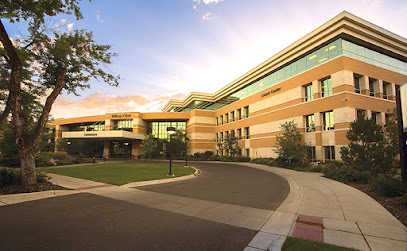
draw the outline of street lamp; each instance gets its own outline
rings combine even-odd
[[[188,144],[187,146],[189,139],[185,134],[185,156],[186,154],[185,159],[186,163],[185,161],[185,167],[188,167],[188,154],[187,152],[188,148]]]
[[[127,160],[127,151],[128,149],[127,148],[129,144],[129,142],[126,142],[124,143],[125,147],[125,164]]]
[[[170,142],[168,151],[169,155],[170,164],[169,167],[169,171],[168,176],[174,176],[174,174],[172,172],[172,153],[173,149],[172,149],[173,147],[171,143],[172,137],[172,136],[175,132],[175,127],[167,127],[167,132],[170,136]]]

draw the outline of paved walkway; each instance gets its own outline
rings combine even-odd
[[[216,202],[205,200],[136,189],[126,187],[106,186],[106,184],[62,176],[52,175],[52,181],[59,185],[115,199],[203,219],[259,231],[248,245],[245,250],[280,250],[287,236],[291,236],[298,229],[302,222],[297,222],[298,215],[304,219],[321,220],[322,234],[324,242],[364,250],[406,250],[406,227],[402,224],[378,203],[368,196],[358,190],[338,182],[321,177],[315,173],[305,173],[284,169],[271,167],[250,163],[240,163],[246,166],[259,169],[277,174],[283,177],[288,181],[290,188],[290,194],[276,210],[268,210]],[[5,203],[12,204],[11,196],[0,196],[0,206]],[[74,193],[79,191],[69,191],[65,193]],[[50,197],[53,194],[45,194]],[[21,198],[17,202],[22,202]],[[308,218],[303,216],[313,216]]]

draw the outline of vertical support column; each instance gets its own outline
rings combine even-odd
[[[375,97],[382,98],[383,98],[383,81],[381,80],[377,80],[375,81],[374,82],[374,87],[375,93]]]
[[[388,91],[388,99],[391,100],[395,101],[396,99],[396,90],[395,85],[394,83],[390,83],[390,85],[387,91]]]
[[[137,140],[133,140],[131,143],[132,148],[131,153],[131,158],[134,159],[138,159],[138,156],[142,154],[141,143],[141,141]]]
[[[108,159],[110,156],[110,142],[109,140],[105,140],[104,143],[103,155],[104,153]]]
[[[105,131],[109,131],[114,130],[113,125],[113,121],[110,119],[106,119],[105,122]]]
[[[312,83],[313,90],[314,94],[314,99],[320,98],[321,96],[321,87],[319,83],[321,82],[318,80],[314,80]],[[305,97],[305,94],[304,95]]]
[[[360,77],[360,84],[361,94],[368,95],[369,95],[369,80],[368,76],[364,76]]]

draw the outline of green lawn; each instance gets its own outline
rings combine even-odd
[[[295,251],[299,250],[312,251],[316,250],[321,251],[353,251],[357,249],[346,248],[348,247],[342,247],[330,244],[313,241],[305,239],[298,238],[292,237],[287,237],[287,238],[282,248],[283,251],[291,251],[291,250]]]
[[[121,185],[134,182],[153,180],[169,178],[167,175],[169,171],[169,164],[158,163],[151,163],[150,165],[142,163],[113,163],[109,164],[101,164],[78,166],[72,166],[40,168],[41,172],[57,174],[105,183],[116,185]],[[193,174],[195,169],[178,164],[172,164],[172,173],[177,177]]]

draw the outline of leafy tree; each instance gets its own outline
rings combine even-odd
[[[153,134],[147,134],[141,146],[145,155],[148,156],[148,163],[150,167],[150,164],[151,154],[155,152],[156,151],[158,147],[157,140],[155,139]]]
[[[60,14],[73,14],[77,20],[82,18],[78,4],[80,0],[3,0],[0,4],[0,41],[3,45],[0,49],[1,62],[0,66],[2,72],[7,72],[5,76],[7,80],[7,92],[3,93],[1,99],[4,109],[0,114],[0,123],[4,122],[11,112],[16,146],[19,154],[23,186],[31,185],[36,183],[35,163],[35,149],[40,140],[52,106],[57,97],[64,90],[75,95],[77,89],[89,88],[88,80],[94,78],[112,85],[118,85],[118,78],[105,72],[102,66],[111,63],[111,58],[116,54],[110,53],[110,45],[99,45],[93,38],[92,33],[82,30],[65,33],[49,29],[47,20]],[[26,24],[27,29],[25,38],[13,42],[2,23],[4,19],[11,23],[22,22]],[[24,107],[25,94],[33,101],[38,100],[38,96],[43,95],[47,91],[48,95],[43,108],[39,110],[39,117],[34,117],[28,113]]]
[[[306,154],[306,146],[301,143],[301,135],[299,131],[296,122],[295,124],[293,119],[292,121],[286,122],[283,125],[282,123],[280,128],[283,133],[277,136],[277,147],[275,151],[278,155],[279,158],[285,161],[288,161],[288,165],[292,163],[292,161],[298,161],[303,160]]]
[[[238,155],[240,147],[239,147],[237,138],[235,135],[234,131],[231,131],[231,133],[227,134],[224,141],[224,148],[227,156],[231,156],[234,157]]]
[[[217,149],[218,156],[219,154],[222,158],[223,157],[225,150],[225,145],[223,140],[218,138],[215,141],[218,151]]]
[[[176,130],[174,134],[172,135],[171,136],[170,143],[171,149],[168,150],[170,150],[173,157],[180,157],[185,153],[186,147],[185,136],[186,136],[184,131],[182,130]]]
[[[384,128],[372,119],[367,119],[360,115],[355,121],[351,123],[348,131],[346,137],[351,141],[347,147],[342,147],[341,150],[342,160],[352,167],[360,171],[369,171],[374,175],[382,173],[386,173],[391,169],[393,160],[392,146],[388,144],[387,139],[384,134]]]

